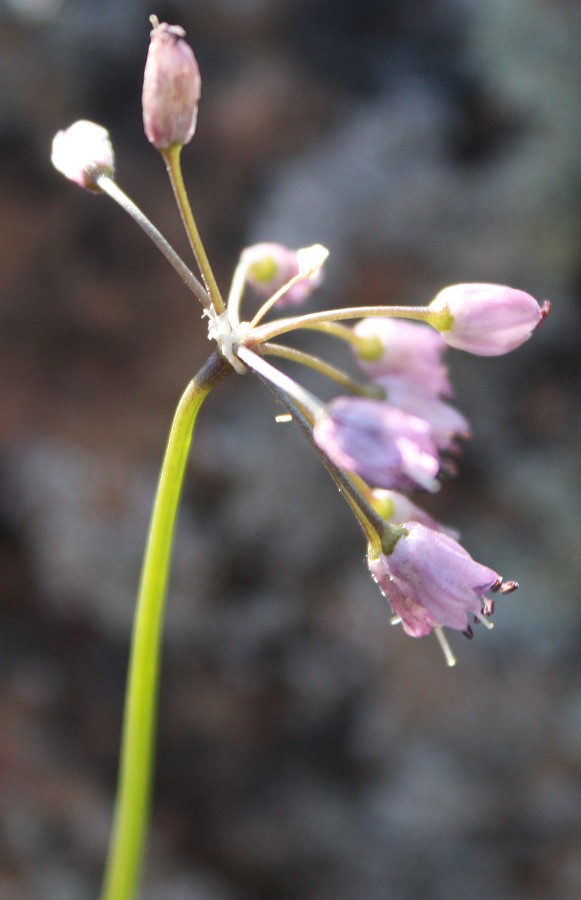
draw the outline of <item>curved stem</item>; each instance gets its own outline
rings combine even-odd
[[[412,319],[432,324],[436,314],[429,307],[383,306],[370,306],[368,307],[353,307],[319,312],[281,319],[253,328],[252,334],[247,344],[251,346],[300,328],[309,328],[320,323],[324,323],[352,319],[358,319],[370,317],[391,317]]]
[[[175,145],[161,152],[164,159],[170,180],[186,232],[200,270],[202,277],[212,301],[215,311],[219,314],[224,312],[225,306],[207,256],[192,212],[184,182],[181,167],[181,145]]]
[[[185,390],[175,413],[161,470],[151,518],[134,621],[126,696],[115,818],[101,900],[133,900],[138,889],[148,824],[153,763],[163,614],[177,511],[193,430],[199,408],[210,390],[232,371],[215,352]]]
[[[112,178],[103,173],[97,178],[97,183],[101,190],[105,193],[130,215],[159,249],[188,287],[205,308],[209,308],[211,304],[210,298],[206,290],[186,265],[166,239],[140,209],[125,193]]]

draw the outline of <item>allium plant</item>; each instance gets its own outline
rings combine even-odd
[[[159,23],[154,16],[143,86],[143,119],[146,136],[163,157],[201,281],[114,181],[114,154],[107,130],[84,120],[55,135],[51,162],[69,179],[90,191],[105,193],[130,214],[162,252],[202,306],[215,349],[186,388],[175,413],[160,474],[145,551],[132,638],[115,820],[102,900],[131,900],[138,890],[149,812],[163,614],[178,503],[195,422],[203,400],[217,384],[233,374],[258,376],[304,434],[359,522],[366,540],[369,571],[407,634],[416,638],[435,632],[450,666],[456,662],[442,629],[451,628],[472,637],[472,623],[481,622],[490,628],[494,605],[489,592],[508,593],[518,586],[472,558],[457,540],[457,532],[435,521],[407,496],[411,490],[437,491],[440,474],[453,472],[460,441],[470,436],[467,420],[450,402],[452,388],[443,358],[448,345],[484,357],[507,353],[526,341],[550,310],[525,292],[494,284],[460,284],[444,288],[426,307],[375,306],[339,309],[268,319],[267,314],[276,308],[301,306],[321,281],[328,251],[319,245],[293,251],[275,243],[261,243],[242,250],[226,301],[222,296],[198,233],[181,174],[180,154],[195,132],[201,83],[198,66],[182,28]],[[298,329],[316,330],[349,346],[361,375],[357,378],[313,355],[278,342],[279,338]],[[317,371],[337,386],[338,396],[326,404],[266,360],[270,357],[289,360]],[[263,300],[257,311],[245,319],[240,313],[248,289]],[[344,323],[359,319],[353,328]]]

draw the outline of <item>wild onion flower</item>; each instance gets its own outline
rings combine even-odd
[[[439,292],[430,305],[430,309],[434,315],[433,323],[440,331],[445,341],[451,346],[478,355],[489,356],[502,355],[518,347],[527,340],[549,312],[550,305],[546,300],[542,308],[532,296],[520,290],[493,284],[459,284],[445,288]]]
[[[403,532],[390,554],[369,552],[368,565],[372,576],[387,599],[406,633],[413,637],[422,637],[432,631],[436,632],[444,648],[449,665],[455,661],[441,634],[442,626],[472,635],[470,620],[483,622],[490,629],[491,624],[486,617],[490,608],[490,602],[486,595],[489,591],[507,592],[516,588],[514,582],[506,582],[493,570],[473,560],[466,550],[452,537],[417,522],[402,523]]]
[[[432,430],[429,423],[388,403],[372,399],[340,397],[331,402],[314,422],[313,435],[318,446],[337,466],[358,475],[374,487],[405,489],[419,487],[432,491],[438,490],[437,476],[440,466],[437,446],[432,437]]]
[[[459,439],[470,436],[465,417],[448,402],[453,392],[443,355],[447,345],[484,356],[506,353],[526,341],[549,311],[527,293],[498,285],[462,284],[443,289],[428,306],[366,306],[270,318],[271,311],[303,304],[321,281],[328,250],[318,244],[293,251],[277,243],[259,243],[242,251],[225,302],[193,217],[181,170],[181,151],[194,135],[201,89],[198,65],[181,28],[152,19],[153,29],[145,70],[142,99],[145,134],[164,160],[184,227],[199,271],[197,276],[114,180],[114,154],[106,128],[83,120],[54,136],[51,162],[61,173],[85,189],[104,192],[129,213],[167,259],[201,304],[214,350],[186,388],[176,410],[161,471],[143,563],[130,664],[116,821],[102,900],[130,900],[135,895],[143,855],[151,779],[162,620],[179,499],[194,426],[203,400],[218,383],[235,373],[257,375],[300,428],[330,474],[361,527],[368,546],[368,568],[407,634],[418,638],[435,631],[450,665],[456,661],[441,629],[450,628],[471,635],[471,619],[487,623],[494,606],[488,592],[509,593],[517,582],[503,582],[494,570],[475,561],[458,542],[456,533],[435,521],[406,495],[414,489],[437,491],[439,471],[447,466]],[[284,341],[285,335],[305,328],[352,347],[363,376],[357,379],[347,370]],[[334,385],[338,396],[326,403],[276,366],[267,357],[310,368]],[[248,286],[256,294],[249,309]]]

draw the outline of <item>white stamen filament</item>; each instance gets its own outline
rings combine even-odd
[[[475,618],[485,626],[488,630],[492,630],[494,627],[494,623],[492,622],[480,613],[475,613]]]
[[[456,658],[453,653],[441,627],[434,627],[434,631],[444,655],[447,666],[454,667],[457,662]]]

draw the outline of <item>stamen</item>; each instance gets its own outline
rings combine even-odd
[[[474,634],[472,627],[469,625],[463,633],[466,638],[471,640],[473,638]]]
[[[481,611],[484,616],[489,617],[494,614],[495,608],[495,601],[490,598],[485,598],[482,607]]]
[[[497,580],[489,589],[493,592],[499,592],[503,594],[511,593],[519,588],[519,584],[517,581],[511,580],[503,580],[502,576],[499,576]]]
[[[398,625],[402,623],[401,617],[397,616],[393,616],[390,620],[390,625],[395,626],[393,625]]]
[[[291,422],[292,420],[292,416],[289,413],[285,414],[275,415],[275,422],[280,423],[284,423]]]
[[[551,304],[549,300],[544,300],[540,313],[541,319],[540,317],[539,325],[542,324],[548,315],[551,309]]]
[[[444,655],[447,666],[453,667],[458,663],[450,647],[441,627],[438,626],[433,629]]]
[[[512,580],[503,581],[498,589],[501,594],[508,594],[513,592],[519,588],[519,582]]]
[[[475,620],[481,622],[488,630],[492,630],[495,624],[488,619],[481,613],[475,613],[474,616]]]

